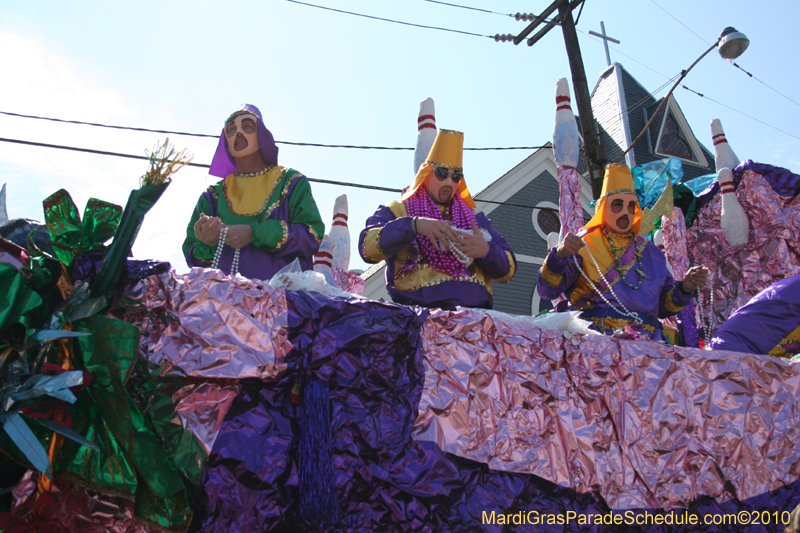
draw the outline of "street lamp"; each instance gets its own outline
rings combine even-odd
[[[693,67],[704,57],[715,48],[718,48],[718,52],[722,58],[727,61],[731,61],[737,58],[746,50],[749,45],[749,39],[742,33],[731,27],[726,27],[712,46],[707,49],[703,54],[694,61],[688,69],[682,71],[681,75],[674,85],[663,99],[660,105],[637,137],[632,143],[621,155],[614,163],[619,163],[644,135],[667,101],[670,96]]]

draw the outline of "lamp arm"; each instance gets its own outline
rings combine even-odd
[[[719,37],[716,42],[691,64],[688,69],[682,71],[681,75],[664,98],[659,106],[647,123],[636,138],[631,144],[612,164],[616,164],[620,162],[630,150],[632,150],[641,138],[642,138],[666,103],[668,99],[681,82],[696,64],[717,46],[720,41]]]

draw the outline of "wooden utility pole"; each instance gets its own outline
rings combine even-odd
[[[526,28],[513,40],[514,44],[518,44],[552,13],[558,8],[558,19],[553,19],[527,41],[530,47],[544,36],[550,29],[560,22],[564,38],[572,76],[573,86],[584,142],[584,148],[594,199],[600,198],[603,179],[603,172],[606,162],[605,147],[599,143],[592,109],[590,96],[575,26],[571,11],[585,0],[556,0],[547,8]]]

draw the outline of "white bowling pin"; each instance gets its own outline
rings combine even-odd
[[[8,216],[6,206],[6,184],[3,184],[2,189],[0,192],[0,223],[4,222],[8,220]]]
[[[322,273],[329,285],[336,286],[334,279],[332,270],[333,246],[330,236],[326,234],[322,239],[319,250],[314,256],[313,261],[313,270],[321,274]]]
[[[726,137],[719,119],[713,119],[710,123],[711,132],[715,153],[715,165],[718,172],[722,168],[734,169],[740,162],[727,141]]]
[[[555,157],[558,166],[577,168],[580,152],[580,138],[576,121],[571,109],[569,86],[565,77],[557,81],[556,92],[556,111],[553,134],[553,141]]]
[[[345,271],[349,270],[350,252],[350,237],[348,225],[348,200],[346,195],[342,195],[336,198],[334,206],[333,222],[329,234],[333,246],[332,253],[332,267],[341,269]]]
[[[436,137],[437,131],[435,119],[435,115],[434,102],[432,98],[427,98],[420,103],[420,108],[418,118],[418,133],[414,157],[414,175],[416,176],[420,166],[425,162]]]
[[[720,225],[727,241],[729,245],[735,247],[744,245],[748,242],[749,228],[749,222],[746,214],[739,202],[734,191],[733,180],[733,175],[730,168],[718,168],[717,179],[720,186],[720,192],[722,196],[721,203]]]

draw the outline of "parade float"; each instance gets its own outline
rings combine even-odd
[[[800,176],[770,165],[736,160],[718,121],[712,122],[718,178],[683,184],[679,161],[669,160],[633,169],[649,233],[660,244],[677,279],[693,264],[705,264],[712,271],[708,290],[666,325],[675,330],[675,345],[637,340],[627,331],[604,337],[571,312],[522,317],[475,309],[440,311],[364,299],[362,279],[348,269],[350,245],[345,197],[337,200],[332,226],[309,272],[289,266],[270,280],[249,279],[199,267],[181,275],[159,261],[135,261],[128,257],[141,221],[186,157],[158,150],[141,189],[132,192],[126,208],[91,199],[82,218],[66,190],[44,200],[46,230],[13,222],[18,243],[2,240],[0,335],[2,394],[0,452],[28,472],[13,482],[14,508],[0,516],[0,529],[18,532],[488,531],[730,531],[732,522],[704,524],[703,517],[737,516],[754,531],[782,531],[800,497],[800,368],[790,360],[799,350]],[[564,79],[557,86],[554,143],[561,192],[559,211],[563,233],[583,226],[578,167],[580,144]],[[758,353],[716,349],[738,340],[722,334],[731,331]],[[421,128],[416,155],[430,147],[430,128]],[[635,521],[647,515],[674,518],[669,526]],[[420,123],[433,123],[433,102],[425,101]]]

